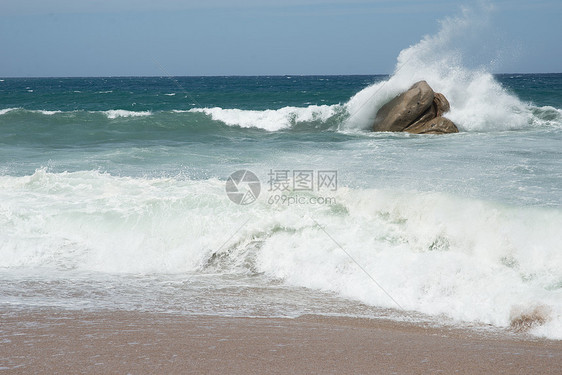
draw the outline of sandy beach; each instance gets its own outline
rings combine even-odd
[[[438,328],[381,320],[310,316],[295,319],[275,318],[242,318],[199,316],[184,316],[135,312],[83,312],[56,310],[26,312],[4,309],[1,314],[0,347],[0,371],[4,374],[35,373],[77,373],[148,374],[152,373],[199,374],[426,374],[434,373],[453,374],[559,374],[562,358],[562,342],[539,339],[507,332],[486,332],[444,327]]]

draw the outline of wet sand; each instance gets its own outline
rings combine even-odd
[[[308,316],[296,319],[272,318],[240,318],[197,316],[187,316],[134,312],[78,312],[55,310],[46,310],[25,312],[2,308],[0,318],[0,374],[36,373],[141,374],[380,374],[560,374],[562,366],[562,342],[539,339],[505,332],[486,332],[444,327],[439,328],[382,320]]]

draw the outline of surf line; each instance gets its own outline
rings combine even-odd
[[[405,310],[390,294],[390,293],[385,290],[382,286],[353,256],[347,251],[345,249],[339,242],[334,239],[326,229],[322,226],[312,217],[307,215],[315,224],[318,228],[322,230],[351,260],[375,283],[378,288],[382,291],[397,305],[400,310]]]
[[[164,67],[160,62],[153,57],[150,57],[153,61],[159,68],[166,77],[176,84],[176,85],[180,90],[180,91],[188,96],[198,107],[203,108],[199,102],[180,84],[178,80],[173,77]]]

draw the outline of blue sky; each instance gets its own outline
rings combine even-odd
[[[207,0],[203,1],[179,0],[105,0],[78,1],[74,0],[2,0],[0,4],[0,76],[107,76],[140,75],[255,75],[310,74],[381,74],[392,73],[399,51],[418,42],[424,35],[436,33],[440,28],[439,20],[459,14],[462,6],[479,7],[479,1],[324,0]],[[562,1],[498,1],[486,2],[486,7],[493,5],[489,24],[482,37],[470,46],[475,51],[464,51],[482,59],[479,64],[494,59],[493,71],[498,72],[562,72],[562,26]]]

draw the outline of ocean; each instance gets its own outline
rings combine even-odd
[[[0,78],[0,309],[21,310],[38,309],[146,311],[181,314],[260,317],[295,317],[307,314],[354,316],[529,330],[534,335],[562,340],[562,74],[491,74],[485,69],[463,67],[453,53],[443,52],[440,33],[402,51],[393,74],[369,76],[152,77],[72,78]],[[369,129],[378,108],[421,78],[449,99],[452,110],[445,115],[456,123],[461,132],[447,135],[414,135],[403,133],[373,133]]]

